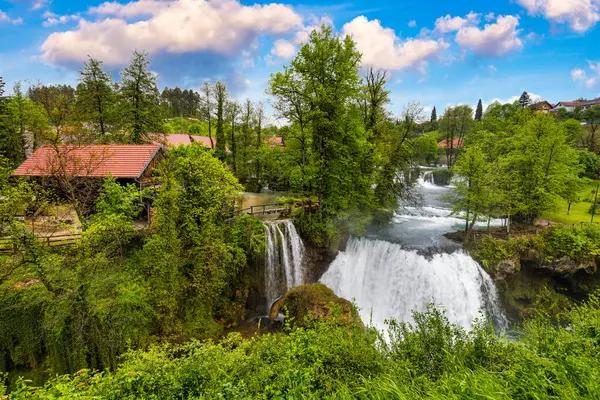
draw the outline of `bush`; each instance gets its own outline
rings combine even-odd
[[[83,370],[72,376],[57,377],[41,388],[28,387],[24,381],[10,395],[12,399],[82,398],[125,399],[195,399],[300,398],[311,399],[334,398],[390,399],[443,398],[531,399],[596,398],[600,397],[600,382],[596,378],[600,372],[600,341],[597,336],[600,326],[600,295],[592,295],[586,303],[576,306],[561,315],[559,326],[542,311],[526,322],[511,340],[497,336],[485,320],[478,321],[470,332],[449,323],[443,312],[432,308],[424,313],[415,313],[411,324],[391,322],[387,340],[383,339],[376,331],[353,324],[344,325],[338,322],[316,321],[311,329],[294,328],[287,334],[268,334],[244,341],[238,333],[231,334],[219,343],[193,341],[179,346],[157,346],[145,351],[129,351],[120,366],[114,373],[99,373]]]

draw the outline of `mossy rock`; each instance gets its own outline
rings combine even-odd
[[[290,290],[281,298],[274,303],[272,307],[269,315],[271,319],[276,319],[278,315],[285,309],[289,318],[293,319],[295,325],[302,326],[309,324],[311,320],[334,320],[346,323],[362,323],[358,314],[350,301],[339,297],[329,288],[323,284],[318,283],[299,286]]]

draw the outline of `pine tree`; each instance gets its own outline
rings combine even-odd
[[[520,97],[518,101],[522,109],[523,108],[524,109],[525,108],[531,104],[531,100],[530,97],[526,91],[524,91]]]
[[[436,108],[434,105],[432,112],[431,111],[431,116],[430,121],[433,122],[437,122],[437,113]]]
[[[479,101],[477,105],[475,116],[475,120],[480,121],[481,121],[483,114],[483,110],[482,101],[480,98]]]
[[[3,96],[4,92],[4,90],[5,82],[4,82],[2,77],[0,77],[0,99]]]
[[[77,88],[77,100],[76,107],[82,122],[91,124],[96,132],[102,136],[114,130],[114,127],[117,120],[116,115],[116,106],[117,98],[112,80],[109,74],[102,70],[102,62],[91,58],[84,65],[84,69],[80,73],[79,84]]]
[[[224,110],[228,95],[227,92],[227,88],[225,83],[218,81],[215,84],[215,96],[217,109],[216,134],[216,154],[219,159],[223,160],[226,154],[225,149],[224,117]]]
[[[147,133],[159,131],[162,127],[162,110],[159,99],[159,93],[155,76],[149,69],[150,62],[147,57],[147,53],[140,53],[135,51],[130,65],[124,69],[122,73],[121,90],[123,105],[122,109],[125,127],[128,129],[130,141],[134,143],[143,143],[152,140]]]

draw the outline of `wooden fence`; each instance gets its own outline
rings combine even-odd
[[[301,208],[306,213],[310,213],[319,208],[321,204],[317,203],[302,203],[293,207],[293,205],[288,203],[271,203],[267,204],[257,205],[241,209],[235,210],[225,215],[226,222],[228,222],[238,217],[243,214],[258,216],[270,215],[289,216],[294,208]]]
[[[50,247],[58,247],[71,245],[81,238],[81,234],[64,234],[60,235],[51,235],[47,236],[41,235],[36,236],[36,238],[46,245]],[[13,246],[12,239],[8,237],[0,238],[0,253],[8,253],[16,250]]]

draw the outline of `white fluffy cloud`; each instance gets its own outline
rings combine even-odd
[[[382,27],[378,20],[369,21],[366,17],[361,16],[343,25],[343,33],[352,37],[356,43],[358,49],[362,54],[362,63],[366,65],[393,70],[400,70],[410,68],[422,69],[426,64],[428,60],[437,56],[449,46],[442,40],[427,39],[423,38],[400,40],[392,29]]]
[[[551,21],[558,23],[567,23],[575,32],[585,32],[595,25],[600,19],[600,0],[516,0],[520,5],[527,9],[530,15],[541,15]]]
[[[456,43],[460,46],[470,50],[479,55],[495,56],[499,56],[515,50],[522,49],[522,41],[519,37],[520,32],[517,28],[519,24],[519,18],[516,16],[509,15],[507,16],[498,16],[495,23],[486,24],[483,29],[475,26],[466,26],[459,29],[456,35]]]
[[[71,21],[77,21],[82,18],[77,15],[69,15],[59,16],[50,11],[46,11],[42,16],[47,19],[41,24],[45,27],[52,27],[61,24],[65,24]]]
[[[266,59],[269,65],[278,65],[281,61],[290,59],[297,53],[297,46],[308,41],[311,32],[320,29],[322,25],[333,25],[331,18],[326,16],[319,18],[311,16],[306,26],[301,26],[299,30],[295,33],[291,39],[280,39],[276,40],[270,52]]]
[[[415,20],[411,20],[410,22],[409,20],[408,27],[413,28],[417,26],[417,22]]]
[[[435,22],[435,30],[439,33],[445,33],[458,31],[460,29],[469,25],[478,24],[480,19],[480,15],[476,13],[471,12],[463,18],[458,16],[454,17],[447,15],[443,17],[438,18]]]
[[[126,63],[134,49],[146,51],[150,54],[165,53],[180,54],[196,52],[210,52],[233,57],[263,34],[282,34],[298,29],[302,26],[303,19],[291,7],[275,3],[249,6],[243,5],[237,0],[172,0],[164,1],[138,0],[125,4],[105,3],[91,10],[96,15],[112,15],[120,18],[107,18],[97,21],[81,19],[76,29],[51,34],[41,46],[42,58],[46,61],[54,64],[69,63],[81,63],[90,55],[103,61],[109,65],[121,65]],[[149,15],[147,19],[130,22],[128,18],[137,17]]]
[[[571,76],[573,81],[580,82],[584,83],[586,87],[591,89],[600,83],[600,62],[588,61],[589,73],[582,69],[578,68],[571,70]]]
[[[18,18],[14,19],[10,18],[8,14],[7,14],[1,10],[0,11],[0,23],[8,23],[16,25],[20,24],[24,23],[23,22],[22,18]]]
[[[103,16],[110,16],[122,18],[131,18],[139,16],[150,16],[165,8],[168,8],[172,2],[171,1],[149,0],[140,0],[124,4],[116,2],[105,2],[95,7],[91,7],[88,13]]]
[[[280,39],[275,42],[273,47],[271,51],[271,54],[276,57],[282,59],[289,59],[294,56],[296,52],[296,48],[295,44],[288,40]]]

